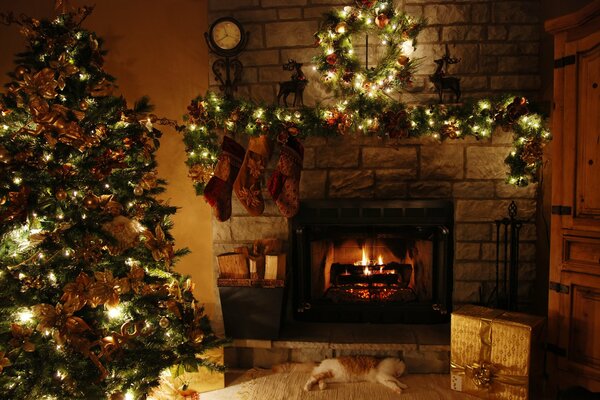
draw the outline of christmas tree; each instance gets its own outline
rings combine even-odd
[[[207,350],[223,344],[213,333],[208,319],[192,294],[193,283],[173,271],[174,262],[187,251],[174,250],[169,218],[177,209],[155,198],[164,190],[165,182],[157,177],[155,155],[160,134],[154,125],[170,123],[151,114],[147,99],[141,99],[131,110],[123,98],[113,95],[115,79],[102,70],[104,52],[101,39],[80,27],[92,9],[84,8],[49,20],[3,15],[4,22],[18,24],[29,43],[26,51],[17,55],[15,69],[0,99],[0,331],[0,391],[2,399],[64,399],[143,398],[159,381],[161,372],[176,364],[189,372],[201,366],[221,368],[201,355]]]

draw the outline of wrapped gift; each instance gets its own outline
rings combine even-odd
[[[451,385],[453,390],[465,392],[485,399],[509,399],[514,400],[535,399],[543,371],[543,341],[545,318],[514,312],[510,312],[471,305],[467,305],[452,313],[451,320]]]

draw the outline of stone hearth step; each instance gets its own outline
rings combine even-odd
[[[231,346],[225,349],[225,363],[230,368],[270,368],[278,364],[289,362],[318,362],[326,358],[351,355],[369,355],[381,357],[398,357],[404,359],[410,373],[448,373],[450,356],[450,333],[449,324],[427,325],[383,324],[333,324],[311,323],[289,323],[284,326],[278,340],[235,339]]]

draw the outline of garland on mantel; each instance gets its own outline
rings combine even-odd
[[[457,104],[446,104],[408,105],[384,98],[374,98],[358,95],[329,106],[319,106],[312,108],[288,109],[271,105],[261,105],[245,100],[231,99],[209,92],[205,97],[200,96],[192,101],[184,118],[185,124],[179,128],[183,133],[188,157],[189,175],[194,183],[197,194],[201,195],[219,157],[219,132],[237,136],[247,135],[252,136],[265,135],[284,143],[289,135],[303,138],[319,136],[362,135],[385,137],[392,139],[430,137],[442,141],[450,139],[455,140],[471,137],[478,139],[489,139],[497,127],[513,131],[513,149],[504,161],[509,167],[507,182],[517,186],[526,186],[536,178],[536,173],[542,162],[543,146],[552,138],[541,115],[530,110],[531,106],[526,98],[509,94],[497,99],[476,99]]]

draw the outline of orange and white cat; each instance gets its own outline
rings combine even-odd
[[[341,357],[323,360],[318,366],[313,369],[311,376],[304,386],[304,391],[310,391],[314,385],[318,383],[319,388],[322,390],[326,388],[328,382],[357,382],[364,381],[380,383],[397,393],[401,393],[403,389],[409,387],[396,379],[404,374],[406,367],[403,361],[396,358],[392,358],[378,359],[374,357],[366,356],[353,356],[351,357]]]

